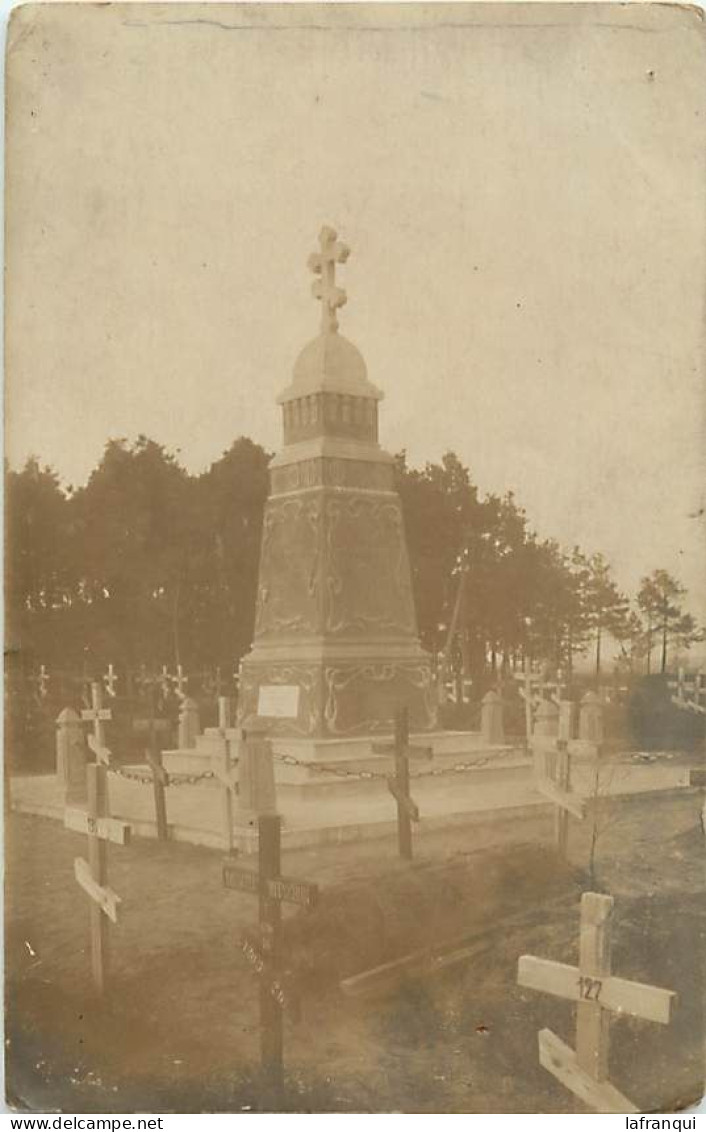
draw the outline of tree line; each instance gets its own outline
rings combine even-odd
[[[131,669],[181,663],[188,672],[221,665],[229,673],[252,641],[261,531],[270,453],[242,436],[205,472],[191,476],[165,448],[143,435],[134,442],[113,438],[85,486],[65,489],[55,471],[31,457],[20,471],[6,470],[7,561],[6,652],[15,668],[30,672],[43,662],[49,670],[97,671],[109,662]],[[481,496],[468,470],[453,452],[419,469],[409,467],[404,452],[396,458],[397,486],[402,500],[421,639],[432,654],[472,678],[515,667],[527,659],[571,671],[577,657],[589,656],[597,674],[604,669],[608,643],[625,673],[665,670],[672,656],[704,637],[693,616],[684,609],[685,589],[667,570],[655,569],[632,596],[621,592],[604,557],[538,537],[513,494]]]

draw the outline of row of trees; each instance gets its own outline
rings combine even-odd
[[[578,547],[564,551],[555,540],[538,538],[512,494],[480,498],[465,466],[450,452],[439,465],[428,465],[422,470],[408,469],[403,456],[399,460],[399,481],[415,577],[417,605],[424,644],[433,651],[443,650],[456,640],[463,669],[473,675],[487,664],[493,668],[513,666],[526,657],[563,668],[570,677],[576,657],[592,653],[596,674],[600,674],[608,641],[623,671],[651,673],[659,645],[658,668],[664,672],[673,651],[683,651],[704,637],[692,615],[684,610],[685,588],[665,570],[658,569],[643,579],[634,600],[620,590],[602,553],[587,555]]]
[[[142,436],[134,444],[112,439],[85,487],[63,490],[56,473],[31,458],[20,472],[7,472],[8,562],[7,611],[9,652],[26,671],[38,664],[77,671],[109,662],[131,668],[171,661],[192,670],[215,665],[230,666],[248,649],[252,638],[262,517],[267,491],[268,452],[242,437],[206,472],[192,477],[165,448]],[[685,589],[663,569],[645,578],[633,602],[619,590],[603,555],[563,550],[556,541],[539,539],[512,495],[481,497],[467,470],[453,453],[419,470],[408,467],[403,453],[397,459],[397,479],[405,517],[421,637],[425,646],[435,654],[446,651],[472,677],[485,669],[512,666],[527,657],[570,669],[576,657],[591,652],[600,673],[608,639],[616,644],[624,668],[649,671],[654,659],[663,671],[674,649],[684,649],[702,637],[693,617],[683,609]]]

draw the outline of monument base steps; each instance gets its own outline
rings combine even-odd
[[[354,775],[363,772],[384,773],[393,770],[393,758],[373,753],[372,744],[393,743],[393,734],[384,734],[343,739],[272,737],[275,760],[275,777],[278,784],[319,785],[328,777],[354,782]],[[462,762],[480,760],[504,761],[508,759],[527,761],[521,744],[500,746],[489,745],[479,732],[439,731],[413,734],[410,739],[414,746],[430,747],[434,753],[431,759],[412,759],[411,774],[423,768],[447,768]],[[163,765],[169,774],[197,774],[209,769],[212,761],[222,752],[223,736],[216,728],[208,728],[198,739],[195,748],[167,750],[163,754]],[[225,734],[232,744],[232,754],[236,756],[239,733],[237,729],[229,729]],[[341,772],[340,777],[316,769],[316,764],[332,766]],[[283,756],[288,756],[298,762],[282,762]]]

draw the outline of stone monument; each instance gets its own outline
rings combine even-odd
[[[378,406],[384,394],[369,380],[360,350],[339,333],[337,311],[346,301],[346,293],[336,283],[336,265],[347,262],[349,251],[332,228],[324,227],[319,236],[320,250],[308,259],[316,278],[311,289],[321,304],[320,333],[304,347],[295,363],[292,380],[278,397],[283,419],[283,447],[270,465],[270,490],[264,516],[254,643],[241,668],[239,720],[255,715],[270,719],[271,733],[311,742],[316,753],[336,741],[390,733],[396,708],[407,705],[413,731],[430,731],[437,722],[429,656],[420,647],[400,499],[394,487],[394,459],[378,444]]]

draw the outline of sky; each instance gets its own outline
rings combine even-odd
[[[539,534],[606,555],[628,591],[656,566],[672,570],[689,588],[692,611],[704,617],[706,594],[704,499],[706,251],[706,42],[703,21],[694,9],[647,6],[489,6],[245,7],[53,5],[19,8],[9,32],[6,450],[14,468],[34,453],[71,485],[85,482],[109,438],[146,434],[167,446],[192,473],[207,468],[242,433],[274,450],[282,437],[275,396],[289,381],[297,353],[319,328],[306,262],[322,223],[333,225],[352,250],[339,280],[349,293],[340,328],[363,352],[371,381],[382,388],[381,444],[418,465],[455,449],[484,493],[514,491]]]

